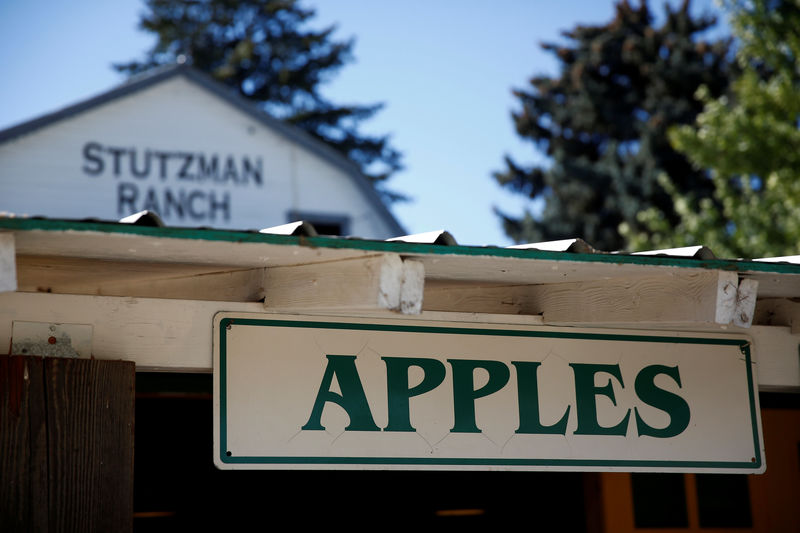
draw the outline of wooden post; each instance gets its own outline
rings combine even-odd
[[[51,531],[131,531],[133,504],[133,444],[135,364],[131,362],[10,356],[0,356],[0,531],[40,532]]]

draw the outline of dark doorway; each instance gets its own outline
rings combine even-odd
[[[568,531],[585,531],[584,475],[579,473],[366,471],[220,471],[214,467],[212,459],[212,405],[210,376],[143,375],[137,374],[135,465],[135,531],[200,531],[218,528],[227,531],[268,529],[285,520],[288,526],[342,525],[352,530],[381,528],[439,526],[456,527],[463,531],[500,527]]]

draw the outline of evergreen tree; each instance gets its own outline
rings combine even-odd
[[[672,193],[681,218],[677,226],[670,225],[655,211],[645,211],[639,218],[646,223],[651,237],[666,245],[706,244],[719,256],[752,258],[800,254],[800,99],[800,3],[796,0],[729,0],[727,4],[732,16],[732,26],[739,41],[738,59],[743,74],[733,83],[731,95],[713,99],[704,88],[697,95],[706,106],[694,125],[686,125],[670,131],[673,144],[699,167],[710,170],[710,179],[715,188],[713,198],[704,198],[677,190],[667,176],[662,177],[664,184]],[[632,235],[634,245],[642,245],[643,235]]]
[[[692,17],[688,0],[674,10],[667,5],[665,20],[658,28],[653,26],[653,16],[645,0],[635,7],[626,0],[616,4],[615,18],[606,25],[577,27],[564,33],[566,45],[543,44],[544,49],[555,54],[562,68],[558,77],[534,76],[528,90],[514,91],[522,108],[512,115],[517,132],[549,157],[549,166],[526,168],[507,157],[505,170],[494,174],[501,184],[532,199],[544,199],[544,209],[537,217],[527,211],[519,218],[500,212],[507,234],[517,241],[532,242],[580,236],[598,248],[608,250],[624,249],[626,244],[618,229],[623,222],[639,231],[647,231],[637,219],[637,213],[653,206],[669,220],[677,220],[670,195],[658,184],[657,175],[666,172],[680,191],[694,190],[700,197],[710,194],[712,188],[703,174],[670,146],[666,133],[671,125],[692,123],[703,106],[693,95],[702,84],[716,97],[727,88],[730,62],[727,57],[728,41],[707,42],[699,36],[716,22],[712,16]]]
[[[381,105],[336,105],[320,95],[319,86],[349,60],[353,42],[333,40],[334,26],[318,31],[306,28],[306,22],[315,15],[313,10],[301,8],[296,0],[146,0],[147,11],[140,22],[140,28],[157,36],[157,43],[147,52],[144,60],[115,65],[118,70],[133,75],[161,65],[187,62],[237,91],[241,95],[261,104],[266,111],[304,130],[316,138],[328,144],[354,162],[373,181],[386,202],[402,199],[402,195],[385,190],[382,186],[384,180],[401,167],[399,153],[389,145],[388,138],[362,135],[358,130],[359,123],[373,115]]]

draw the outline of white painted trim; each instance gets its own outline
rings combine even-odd
[[[9,232],[0,232],[0,293],[17,291],[17,279],[15,259],[15,241],[14,234]]]
[[[765,392],[800,392],[800,335],[792,334],[790,327],[768,326],[752,326],[746,333],[753,339],[759,389]]]
[[[400,292],[400,311],[405,314],[418,315],[422,312],[425,281],[425,270],[423,262],[412,260],[405,260],[403,263],[403,271],[402,282]]]
[[[728,324],[732,322],[736,307],[736,300],[739,281],[736,272],[720,271],[717,284],[717,296],[715,322],[719,324]]]
[[[780,326],[786,326],[791,328],[792,335],[800,335],[800,302],[785,298],[762,298],[757,302],[755,310],[756,317],[753,321],[759,325]]]
[[[485,284],[458,285],[449,283],[427,283],[424,305],[425,310],[527,314],[542,315],[546,324],[585,324],[600,323],[606,325],[617,323],[634,324],[638,323],[645,327],[665,322],[675,324],[731,323],[736,306],[738,278],[736,273],[721,271],[697,271],[650,277],[634,277],[570,283],[544,283],[502,286]]]
[[[425,274],[423,264],[411,261],[405,264],[398,254],[382,254],[371,257],[285,267],[272,267],[264,270],[264,307],[268,310],[283,308],[332,310],[336,309],[357,310],[383,309],[418,314],[422,307],[421,302]]]
[[[264,312],[261,303],[240,303],[73,295],[62,295],[39,293],[0,293],[0,346],[10,347],[13,321],[22,321],[93,325],[91,356],[98,359],[135,361],[138,370],[170,370],[211,371],[211,327],[214,315],[219,311]]]
[[[212,367],[212,327],[214,315],[221,311],[249,313],[265,313],[261,303],[250,303],[48,294],[42,293],[2,293],[0,297],[0,346],[10,347],[13,321],[90,324],[92,328],[92,356],[99,359],[136,361],[138,370],[209,372]],[[759,388],[766,391],[800,391],[800,359],[798,355],[800,335],[792,335],[790,327],[774,326],[754,326],[745,331],[731,327],[732,334],[745,333],[752,338],[756,357]],[[542,325],[541,317],[530,315],[424,312],[419,315],[407,315],[386,310],[358,311],[353,310],[321,311],[275,309],[282,314],[302,314],[308,316],[390,317],[403,320],[452,321],[491,324],[515,324],[535,327]],[[719,333],[726,331],[724,326],[709,324],[704,327],[697,325],[684,331]],[[606,326],[609,332],[623,326]]]
[[[747,328],[751,326],[754,316],[757,297],[758,285],[758,281],[751,279],[742,279],[737,290],[736,304],[733,319],[733,324],[740,327]]]

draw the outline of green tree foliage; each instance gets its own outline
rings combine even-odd
[[[670,189],[681,216],[680,223],[674,227],[655,211],[643,212],[640,217],[660,243],[674,245],[706,244],[719,256],[752,258],[800,254],[800,88],[800,4],[795,0],[732,0],[726,3],[732,16],[732,26],[740,42],[737,58],[742,68],[742,75],[732,84],[732,95],[713,98],[702,88],[697,95],[705,106],[695,125],[678,127],[669,133],[675,147],[687,155],[697,167],[710,169],[710,180],[715,187],[713,198],[704,198],[677,190],[666,176],[662,178],[664,185]],[[632,238],[634,246],[641,246],[645,239],[640,233]]]
[[[260,104],[266,111],[298,127],[331,146],[355,163],[373,182],[386,201],[402,199],[402,195],[385,190],[382,185],[385,179],[401,167],[400,154],[391,147],[386,137],[361,135],[358,125],[377,111],[381,105],[336,105],[322,96],[318,87],[350,59],[353,42],[333,40],[334,26],[318,31],[307,28],[307,21],[315,15],[313,10],[301,8],[296,0],[146,0],[147,10],[140,22],[140,28],[157,36],[157,41],[144,60],[115,65],[117,69],[133,75],[161,65],[187,62],[236,90],[239,94]]]
[[[564,33],[566,45],[544,44],[544,49],[555,54],[560,64],[559,77],[534,76],[527,90],[514,91],[522,109],[512,114],[517,132],[549,157],[548,167],[525,168],[506,157],[506,169],[494,175],[501,184],[532,199],[544,199],[544,210],[535,217],[529,210],[519,218],[500,212],[506,232],[515,240],[531,242],[580,236],[602,250],[624,249],[626,243],[618,229],[622,222],[638,231],[647,232],[637,218],[639,212],[653,206],[669,220],[677,220],[670,195],[658,184],[658,174],[667,173],[679,191],[695,191],[701,195],[712,193],[707,178],[669,145],[666,132],[671,125],[693,123],[703,104],[693,99],[697,88],[704,84],[715,97],[727,87],[730,62],[727,56],[728,42],[707,42],[699,36],[716,22],[711,16],[693,17],[688,1],[673,9],[667,6],[663,23],[654,27],[654,17],[645,0],[635,7],[627,1],[618,2],[614,19],[605,25],[579,26]]]

